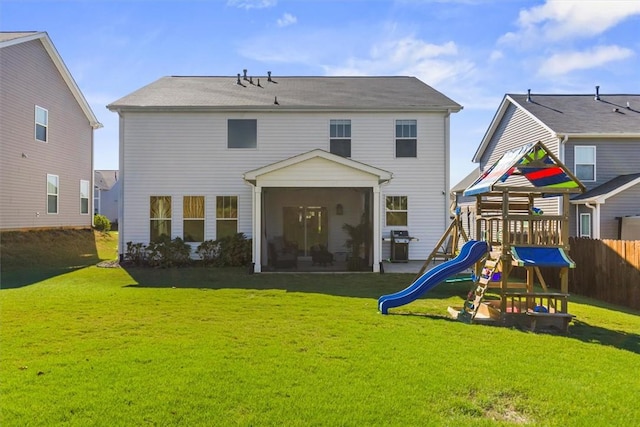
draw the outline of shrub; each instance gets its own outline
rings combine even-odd
[[[142,265],[146,259],[146,247],[141,243],[134,243],[130,241],[126,243],[126,251],[124,255],[124,260],[138,266]]]
[[[99,231],[105,233],[110,231],[111,229],[111,222],[106,216],[98,214],[94,214],[94,228]]]
[[[191,260],[190,256],[191,252],[191,247],[187,244],[179,237],[175,237],[172,241],[168,236],[164,235],[156,242],[150,242],[146,249],[148,258],[148,262],[150,266],[165,268],[176,266],[182,266],[190,264]]]
[[[220,247],[217,241],[211,240],[207,240],[200,244],[197,248],[195,252],[200,258],[205,266],[214,264],[218,258]]]

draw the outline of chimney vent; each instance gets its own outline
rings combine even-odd
[[[598,100],[598,101],[600,100],[599,89],[600,86],[595,86],[596,90],[596,91],[595,95],[594,100]]]
[[[526,102],[530,103],[531,101],[532,103],[531,96],[531,89],[528,89],[527,91],[527,95]]]
[[[244,80],[248,80],[247,75],[247,71],[248,71],[247,69],[243,69],[243,76]]]

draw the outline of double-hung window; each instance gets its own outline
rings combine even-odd
[[[48,110],[45,109],[36,105],[35,108],[35,139],[42,142],[48,142]]]
[[[59,178],[57,175],[47,174],[47,214],[58,214],[59,196]]]
[[[234,236],[237,232],[238,214],[238,196],[217,196],[216,201],[216,240],[226,237]]]
[[[574,150],[575,160],[575,174],[577,178],[583,181],[596,181],[596,146],[575,146]]]
[[[89,214],[89,200],[90,194],[89,196],[90,182],[87,180],[80,180],[80,214]]]
[[[183,201],[183,238],[185,242],[204,242],[205,218],[205,200],[204,196],[184,196]]]
[[[408,203],[407,196],[386,196],[386,226],[408,226]]]
[[[351,120],[330,120],[330,152],[344,157],[351,157]]]
[[[171,237],[172,200],[171,196],[150,196],[150,242],[156,242],[160,240],[161,236]]]
[[[397,158],[404,157],[417,157],[417,120],[396,120],[396,129],[395,127],[396,141],[395,154]]]
[[[257,120],[253,119],[229,119],[227,123],[228,139],[228,148],[240,149],[255,148],[257,147]]]

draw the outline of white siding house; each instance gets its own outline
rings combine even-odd
[[[121,189],[119,221],[121,256],[128,241],[146,243],[160,231],[192,242],[192,246],[230,232],[240,232],[253,239],[254,270],[259,273],[269,264],[268,242],[279,235],[296,242],[300,258],[308,256],[311,245],[322,244],[332,253],[346,252],[344,224],[357,225],[364,216],[371,225],[371,244],[366,255],[371,271],[379,271],[379,263],[390,256],[390,243],[382,240],[394,229],[408,230],[415,239],[409,246],[409,259],[425,259],[448,224],[449,128],[450,113],[461,111],[461,106],[414,77],[237,77],[165,77],[107,106],[120,115],[120,171]]]

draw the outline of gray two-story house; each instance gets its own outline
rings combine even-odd
[[[473,158],[481,171],[489,167],[508,150],[532,142],[542,141],[580,180],[588,188],[586,192],[571,199],[570,220],[570,235],[603,239],[617,239],[632,235],[627,228],[634,227],[632,219],[640,214],[640,94],[601,94],[597,86],[594,93],[579,95],[523,94],[506,94]],[[549,213],[562,212],[560,198],[551,198],[541,204],[540,208]]]
[[[93,152],[93,131],[101,126],[47,34],[43,32],[1,32],[0,37],[0,230],[71,227],[87,228],[92,226]]]

